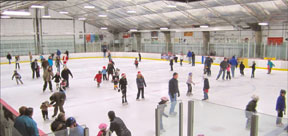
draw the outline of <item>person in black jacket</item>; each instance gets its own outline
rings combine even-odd
[[[122,95],[122,104],[127,103],[128,105],[127,98],[127,94],[126,96],[127,90],[127,83],[126,74],[124,73],[122,73],[121,77],[122,75],[122,77],[119,82],[119,86],[120,90],[119,88],[118,91],[119,93],[121,89]]]
[[[195,66],[195,54],[196,53],[192,52],[192,66]]]
[[[56,116],[58,112],[58,107],[60,110],[60,112],[65,113],[63,106],[65,102],[66,98],[66,94],[62,92],[55,92],[50,98],[50,105],[53,105],[54,109],[54,113],[52,117],[55,117]]]
[[[171,71],[173,71],[173,57],[170,58],[170,63]]]
[[[142,58],[141,54],[142,53],[138,52],[139,60],[139,62],[141,62]]]
[[[204,75],[203,79],[204,77],[204,85],[203,89],[204,95],[204,99],[201,100],[205,100],[204,101],[209,99],[208,94],[210,88],[209,81],[206,75]]]
[[[254,95],[251,97],[252,99],[248,104],[246,107],[246,111],[245,109],[246,112],[245,112],[247,120],[246,125],[246,129],[250,129],[251,125],[251,121],[252,115],[256,113],[258,111],[256,110],[258,99],[259,101],[259,97],[255,95]]]
[[[10,65],[11,63],[11,61],[12,57],[10,53],[8,53],[7,56],[7,58],[9,62]]]
[[[115,71],[114,65],[112,60],[109,60],[108,66],[107,66],[108,80],[109,82],[109,80],[110,74],[113,79],[113,74]]]
[[[210,57],[209,55],[205,60],[204,65],[205,72],[208,74],[206,75],[210,77],[211,75],[211,66],[213,62],[213,59],[211,58]]]
[[[53,76],[52,80],[54,80],[54,82],[56,83],[56,90],[59,90],[60,89],[60,81],[61,81],[61,76],[60,76],[60,72],[58,72]],[[55,80],[54,79],[55,79]]]
[[[65,66],[61,73],[61,76],[64,80],[65,78],[66,83],[66,87],[69,88],[69,74],[73,79],[73,76],[71,72],[67,67],[68,66]]]
[[[251,78],[255,78],[255,76],[256,64],[254,60],[252,65],[252,67],[251,65],[252,71]]]
[[[54,131],[55,136],[64,136],[66,133],[66,131],[65,131],[67,127],[66,126],[66,120],[65,113],[62,113],[61,111],[57,117],[51,124],[51,129],[53,133]]]
[[[176,73],[173,73],[173,77],[174,78],[170,79],[169,84],[169,92],[168,92],[170,97],[171,105],[169,113],[171,115],[175,115],[177,114],[174,110],[177,103],[177,93],[179,98],[180,96],[180,94],[178,86],[178,73],[174,72]]]
[[[109,111],[108,114],[108,116],[110,120],[110,127],[109,129],[112,134],[115,130],[117,136],[131,136],[131,132],[130,131],[126,126],[124,122],[118,117],[117,118],[114,111]]]
[[[243,77],[244,76],[244,72],[245,66],[242,61],[240,64],[240,73]]]
[[[36,77],[39,78],[40,74],[39,73],[38,66],[39,68],[37,61],[37,59],[36,59],[31,63],[32,75],[33,80],[35,76],[36,73]],[[38,74],[37,75],[37,73],[38,73]],[[38,75],[39,75],[39,76],[38,77]]]
[[[223,71],[223,74],[222,79],[225,80],[225,72],[227,68],[228,65],[227,58],[223,58],[225,59],[220,63],[220,70],[216,79],[217,80],[218,80],[222,73]]]

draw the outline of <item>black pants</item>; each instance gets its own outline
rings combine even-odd
[[[226,80],[229,80],[227,79],[231,80],[231,78],[230,71],[227,71]]]
[[[41,76],[40,75],[38,71],[36,70],[32,70],[32,77],[34,80],[35,74],[37,78]]]
[[[180,64],[182,67],[183,63],[183,59],[180,59]]]
[[[178,57],[175,57],[174,60],[176,64],[178,61]]]
[[[138,88],[137,98],[138,100],[140,96],[140,92],[142,96],[142,99],[144,99],[144,88]]]
[[[46,111],[42,110],[42,115],[44,120],[47,119],[48,119],[48,111]]]
[[[17,69],[17,66],[19,70],[20,68],[20,64],[19,63],[15,63],[15,69]]]
[[[139,57],[139,62],[141,62],[141,57]]]
[[[69,76],[68,78],[64,78],[65,81],[66,79],[66,87],[69,87]]]
[[[11,59],[8,59],[9,63],[10,65],[11,63]]]
[[[108,80],[106,74],[103,74],[103,81],[106,80]]]
[[[189,83],[187,83],[188,89],[187,93],[192,93],[192,85]]]
[[[211,76],[211,68],[209,67],[207,68],[206,69],[207,76]]]
[[[136,68],[138,68],[138,64],[135,64]]]
[[[173,70],[173,65],[170,65],[171,69],[172,72]]]
[[[60,112],[65,113],[64,108],[63,109],[64,102],[60,102],[60,104],[58,104],[56,103],[54,107],[54,112],[53,117],[55,117],[56,116],[58,112],[58,108],[59,108]]]
[[[23,84],[22,80],[20,78],[16,78],[16,82],[18,86],[19,82],[22,84]]]
[[[195,66],[195,58],[192,58],[192,66]]]
[[[127,89],[125,88],[123,88],[121,89],[122,93],[122,103],[127,103],[127,97],[126,92],[127,94]]]
[[[244,75],[244,68],[242,71],[240,68],[240,74],[243,75]]]
[[[278,113],[277,117],[281,117],[282,119],[283,115],[283,111],[278,111]]]
[[[252,69],[251,79],[252,78],[256,77],[255,76],[255,69]]]
[[[43,91],[45,91],[47,87],[47,83],[49,83],[49,89],[52,90],[52,82],[50,81],[44,81]]]

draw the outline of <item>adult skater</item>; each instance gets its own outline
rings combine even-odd
[[[57,55],[55,61],[55,65],[57,69],[57,72],[60,72],[60,68],[62,64],[60,57],[60,56]]]
[[[192,52],[192,66],[195,66],[195,54],[196,53]]]
[[[182,52],[180,55],[180,66],[182,66],[183,65],[184,55]]]
[[[173,57],[170,58],[170,64],[169,62],[170,68],[170,70],[173,71]]]
[[[16,71],[18,70],[14,70],[14,74],[12,76],[12,81],[14,78],[14,76],[17,84],[18,86],[19,82],[19,80],[22,85],[23,83],[21,79],[22,78],[21,75]]]
[[[131,136],[131,132],[130,131],[126,126],[124,122],[123,122],[121,118],[117,117],[116,116],[114,111],[109,111],[108,114],[108,116],[110,120],[110,127],[109,129],[112,134],[115,130],[116,135],[119,136]]]
[[[16,71],[18,69],[20,69],[20,56],[18,55],[19,56],[15,56],[15,67]]]
[[[32,119],[33,113],[33,108],[26,108],[25,111],[24,115],[23,115],[19,117],[18,118],[16,122],[15,120],[14,126],[19,133],[23,136],[39,136],[39,132],[37,127],[37,123]]]
[[[50,98],[50,105],[53,105],[54,109],[54,113],[52,117],[55,117],[56,116],[58,112],[58,107],[60,111],[60,112],[65,113],[63,106],[65,102],[66,98],[66,94],[62,92],[55,92],[55,94],[54,92]]]
[[[137,96],[136,100],[139,100],[140,94],[141,92],[142,98],[142,99],[146,99],[144,97],[144,85],[146,88],[146,83],[144,78],[140,71],[139,71],[137,75],[136,81],[138,90]]]
[[[58,49],[57,48],[56,55],[58,56],[55,56],[61,58],[61,51]]]
[[[268,73],[266,74],[271,74],[272,69],[275,65],[274,64],[271,60],[268,60],[267,67],[268,65]]]
[[[235,56],[233,56],[229,61],[229,62],[231,66],[232,79],[233,77],[234,79],[234,77],[235,73],[234,75],[235,71],[235,67],[236,69],[238,65],[238,63]]]
[[[186,83],[188,87],[188,90],[186,96],[190,96],[193,95],[192,92],[192,84],[195,85],[195,84],[192,79],[192,73],[191,71],[188,75],[188,78]]]
[[[209,76],[210,78],[211,74],[211,66],[213,62],[213,61],[212,57],[211,59],[209,55],[208,57],[206,57],[204,64],[205,72],[206,70],[207,76]]]
[[[27,55],[29,55],[30,63],[32,63],[32,61],[33,57],[31,52],[29,50],[29,54]]]
[[[103,57],[106,58],[106,55],[107,49],[106,45],[103,45],[102,49],[103,53]]]
[[[40,74],[39,73],[38,66],[39,68],[37,61],[37,59],[36,59],[31,63],[32,75],[33,80],[35,76],[36,73],[36,77],[39,78]],[[38,75],[39,75],[39,76],[38,77]]]
[[[178,113],[174,111],[175,107],[177,103],[177,93],[179,98],[180,96],[180,94],[178,86],[178,73],[174,72],[176,73],[173,73],[173,77],[169,82],[169,91],[168,93],[170,98],[171,104],[171,105],[170,109],[169,114],[174,116]]]
[[[204,95],[204,99],[201,99],[204,101],[209,99],[208,93],[210,88],[209,81],[206,75],[203,76],[204,81],[204,85],[203,89]]]
[[[56,119],[51,123],[51,129],[53,133],[54,131],[55,136],[64,136],[66,133],[66,131],[65,131],[67,127],[66,126],[66,122],[65,113],[62,113],[60,112]]]
[[[115,72],[114,63],[113,65],[112,60],[110,60],[107,67],[108,78],[108,82],[109,80],[110,74],[113,79],[113,73]]]
[[[286,112],[286,97],[285,99],[286,92],[283,88],[282,90],[281,88],[280,95],[277,100],[276,108],[277,114],[278,112],[276,123],[277,126],[282,127],[283,125],[282,120],[283,116],[283,112],[285,116]]]
[[[248,131],[251,127],[251,123],[252,115],[257,113],[256,106],[257,108],[257,103],[259,99],[259,97],[255,95],[254,95],[251,97],[252,99],[248,104],[246,107],[245,113],[246,115],[247,120],[246,124],[246,128]]]
[[[173,58],[176,64],[177,62],[178,64],[178,56],[177,58],[176,54],[174,54]]]
[[[121,77],[122,76],[119,82],[119,88],[121,88],[117,91],[120,92],[121,89],[122,95],[122,104],[127,103],[128,103],[127,100],[127,94],[126,96],[127,90],[127,83],[126,74],[125,73],[122,73]]]
[[[251,78],[255,78],[255,76],[256,64],[254,60],[252,65],[252,67],[251,65],[252,71]]]
[[[241,62],[239,67],[240,69],[240,73],[243,77],[244,76],[244,72],[245,66],[243,63],[244,62]]]
[[[8,59],[9,63],[10,65],[11,63],[11,61],[12,57],[10,53],[8,53],[6,57]]]
[[[189,64],[191,64],[192,58],[192,52],[189,50],[187,54],[188,60],[189,60]]]
[[[141,62],[142,58],[141,54],[142,53],[138,52],[139,62]]]
[[[216,80],[218,80],[222,73],[223,71],[223,74],[222,79],[225,80],[224,77],[225,79],[225,73],[228,63],[227,64],[227,60],[225,57],[224,59],[220,64],[220,69]]]
[[[43,69],[43,72],[48,68],[49,64],[49,63],[44,57],[41,62],[43,63],[41,65]]]
[[[82,126],[78,125],[75,118],[73,117],[69,117],[66,121],[66,126],[70,128],[69,131],[70,131],[69,133],[70,135],[68,136],[84,136],[84,128]]]
[[[169,101],[167,97],[162,97],[160,102],[158,104],[157,108],[159,109],[160,113],[160,132],[165,132],[165,130],[163,126],[163,116],[167,118],[170,117],[164,112],[166,107],[167,107],[167,104],[165,104]]]
[[[53,92],[52,87],[52,82],[51,81],[54,75],[52,71],[52,68],[50,67],[48,67],[48,69],[44,71],[43,78],[44,82],[43,91],[44,93],[47,87],[47,83],[49,83],[49,88],[51,92]]]
[[[66,80],[66,87],[69,88],[69,74],[73,79],[73,76],[71,72],[68,68],[69,67],[65,66],[61,73],[61,77]]]

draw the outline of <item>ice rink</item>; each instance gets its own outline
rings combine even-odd
[[[103,122],[109,124],[109,120],[107,114],[109,110],[114,110],[117,116],[121,117],[132,132],[132,136],[153,136],[155,132],[155,115],[155,109],[162,96],[168,96],[168,82],[172,77],[173,72],[170,71],[169,61],[142,60],[137,70],[134,65],[134,59],[118,59],[114,59],[116,68],[120,68],[121,73],[125,72],[127,74],[128,86],[128,105],[123,106],[121,102],[121,94],[114,90],[112,82],[104,81],[98,89],[96,83],[93,79],[95,75],[103,66],[107,67],[108,59],[83,59],[69,60],[68,66],[73,74],[74,78],[70,78],[70,88],[66,90],[67,100],[64,106],[66,117],[74,116],[79,124],[84,124],[88,126],[90,130],[90,135],[96,135],[98,131],[98,125]],[[268,75],[266,70],[256,68],[255,79],[250,79],[251,71],[250,67],[245,69],[245,76],[240,76],[239,69],[236,69],[236,77],[230,81],[222,81],[222,79],[216,80],[219,68],[219,66],[212,65],[212,75],[209,79],[211,88],[209,91],[209,102],[239,109],[245,109],[246,105],[251,99],[252,94],[257,94],[260,98],[257,109],[259,113],[263,113],[276,116],[275,106],[277,97],[281,88],[287,90],[287,71],[272,71],[272,75]],[[17,110],[21,106],[25,105],[34,108],[34,113],[33,117],[36,121],[40,129],[47,133],[51,132],[50,125],[53,120],[51,116],[53,113],[53,108],[49,108],[50,121],[43,121],[40,109],[41,102],[48,100],[52,94],[48,89],[43,94],[42,90],[43,86],[43,81],[42,77],[38,79],[32,79],[32,72],[29,63],[21,63],[19,72],[25,85],[16,85],[16,81],[11,79],[15,65],[1,65],[1,98]],[[203,82],[202,78],[203,72],[203,64],[198,64],[194,67],[185,62],[182,68],[178,62],[174,66],[174,72],[179,72],[179,85],[181,93],[180,99],[184,102],[184,120],[186,119],[187,107],[187,101],[194,99],[201,100],[203,97]],[[136,75],[138,71],[141,71],[146,80],[147,86],[145,89],[145,100],[136,101],[137,88],[136,81]],[[193,79],[196,84],[193,88],[193,97],[186,97],[187,88],[186,83],[187,77],[189,72],[193,72]],[[210,129],[205,136],[214,136],[213,131],[217,132],[223,128]],[[234,120],[240,119],[244,120],[243,125],[245,124],[245,117],[231,112],[231,116],[235,115]],[[221,112],[214,112],[212,110],[210,114],[221,114]],[[249,135],[248,130],[246,133],[237,133],[243,135]],[[56,92],[56,86],[53,81],[53,88]],[[184,129],[186,126],[186,121],[184,121]],[[243,126],[239,126],[242,132]],[[231,111],[226,111],[226,115]],[[54,75],[56,69],[54,66]],[[207,122],[208,120],[202,120]]]

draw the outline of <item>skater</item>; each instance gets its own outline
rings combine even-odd
[[[35,74],[38,79],[40,76],[40,74],[38,68],[39,67],[37,61],[37,59],[36,59],[31,63],[32,75],[33,80],[35,76]]]
[[[115,76],[113,80],[114,84],[114,90],[120,89],[118,87],[119,80],[119,76]]]
[[[186,96],[192,96],[193,95],[192,92],[192,84],[195,85],[195,84],[192,80],[192,72],[190,72],[188,76],[187,82],[186,83],[188,87],[188,90]]]
[[[137,58],[136,57],[134,63],[136,67],[137,69],[139,64],[139,63]]]
[[[61,92],[65,93],[66,89],[66,81],[64,80],[62,80],[60,84],[59,92]]]
[[[62,64],[60,57],[60,56],[57,55],[55,61],[55,65],[57,69],[57,72],[60,72],[60,68]]]
[[[66,121],[66,126],[70,128],[69,129],[68,131],[71,131],[67,133],[71,134],[68,136],[84,136],[84,128],[82,126],[78,125],[75,118],[73,117],[69,117]]]
[[[106,58],[106,55],[107,49],[106,45],[103,45],[102,48],[103,53],[103,57]]]
[[[112,81],[115,81],[113,80],[117,77],[119,81],[120,69],[118,68],[116,68],[115,73],[114,73]]]
[[[144,78],[140,71],[139,71],[137,75],[137,79],[136,80],[138,91],[136,100],[139,100],[140,94],[141,92],[142,98],[142,99],[146,99],[144,97],[144,85],[146,88],[146,83]]]
[[[277,117],[276,124],[278,127],[282,127],[283,125],[282,120],[283,116],[283,112],[285,116],[286,112],[286,97],[285,99],[286,92],[283,88],[282,90],[281,88],[280,95],[277,100],[276,109],[277,113],[278,113]]]
[[[259,99],[259,97],[255,95],[254,95],[251,97],[252,99],[248,104],[246,107],[246,111],[245,112],[247,120],[246,124],[246,128],[248,131],[251,127],[251,123],[252,115],[257,113],[256,106],[257,108],[257,103]]]
[[[178,56],[177,58],[176,54],[174,54],[173,58],[176,64],[177,62],[178,64]]]
[[[173,57],[170,58],[170,63],[171,71],[173,71]]]
[[[189,64],[191,64],[192,58],[192,52],[189,50],[187,54],[188,60],[189,60]]]
[[[17,71],[17,68],[20,69],[20,63],[19,65],[20,61],[20,56],[15,56],[15,68]]]
[[[272,68],[275,66],[271,60],[268,60],[267,67],[268,65],[268,73],[266,74],[271,74]]]
[[[102,78],[102,75],[100,70],[98,73],[98,74],[95,75],[94,80],[95,81],[97,81],[97,87],[100,87],[101,82]],[[103,70],[102,72],[103,74]],[[103,75],[103,76],[104,76],[105,75]],[[104,78],[103,79],[104,81]]]
[[[9,63],[10,65],[11,63],[11,61],[12,57],[10,53],[8,53],[6,57],[8,59]]]
[[[204,65],[205,71],[208,77],[212,76],[211,75],[211,66],[213,62],[213,61],[212,57],[211,59],[209,55],[205,60]]]
[[[113,73],[115,72],[114,63],[113,65],[112,60],[110,60],[107,67],[108,79],[109,81],[109,76],[111,75],[113,79]]]
[[[192,66],[195,66],[195,54],[196,53],[192,52]]]
[[[100,130],[97,135],[98,136],[107,136],[108,135],[107,128],[107,124],[103,123],[101,123],[98,127]]]
[[[60,112],[56,119],[51,123],[51,129],[55,136],[65,136],[67,132],[65,131],[66,129],[66,120],[65,113],[62,113]]]
[[[225,80],[224,77],[225,79],[225,72],[227,68],[228,62],[227,64],[227,60],[225,57],[224,59],[220,64],[220,70],[216,79],[217,80],[218,80],[222,73],[223,71],[223,74],[222,79]]]
[[[49,88],[51,92],[53,92],[52,88],[52,84],[51,79],[53,78],[53,74],[52,69],[51,67],[48,67],[48,69],[44,71],[43,78],[44,82],[43,91],[44,93],[47,87],[47,83],[49,83]]]
[[[14,70],[14,75],[13,73],[12,79],[13,81],[14,77],[15,77],[17,85],[19,84],[19,80],[22,85],[23,83],[21,79],[22,78],[21,75],[16,71],[18,70]]]
[[[104,65],[102,70],[103,82],[104,80],[108,80],[106,75],[107,73],[106,67]]]
[[[63,65],[66,66],[69,58],[68,59],[68,55],[63,55],[62,61],[63,59]]]
[[[231,66],[232,65],[228,63],[228,65],[226,70],[227,70],[226,80],[229,80],[227,79],[231,80],[230,70]]]
[[[71,72],[68,68],[69,67],[65,66],[61,73],[61,77],[66,81],[66,87],[69,88],[69,74],[73,79],[73,76]]]
[[[124,122],[118,117],[117,118],[114,111],[109,111],[108,114],[108,116],[110,120],[110,127],[109,129],[112,134],[115,130],[116,135],[119,136],[131,136],[131,132],[130,131],[126,126]]]
[[[59,57],[60,59],[61,55],[61,51],[58,49],[57,48],[56,55],[57,55],[56,58]]]
[[[142,53],[138,52],[139,62],[141,62],[142,58],[141,54]]]
[[[27,55],[29,55],[30,63],[32,63],[32,61],[33,57],[31,52],[29,50],[29,54]]]
[[[169,91],[168,93],[170,97],[171,105],[169,113],[170,115],[174,116],[178,113],[174,111],[175,107],[177,103],[177,93],[179,98],[180,96],[180,94],[178,86],[178,73],[174,72],[176,73],[173,73],[173,77],[174,78],[170,79],[169,84]]]
[[[48,115],[48,107],[50,107],[50,105],[48,101],[46,101],[42,103],[40,107],[44,121],[47,119],[48,120],[49,120]]]
[[[158,104],[157,109],[159,109],[160,113],[160,133],[163,132],[161,133],[165,132],[165,130],[163,126],[163,118],[162,120],[163,116],[167,118],[170,117],[164,112],[166,107],[167,107],[167,104],[165,104],[169,101],[167,97],[162,97],[160,102]]]
[[[127,103],[128,103],[127,100],[127,94],[126,96],[127,90],[127,83],[126,74],[124,73],[122,73],[121,77],[122,77],[119,82],[119,88],[121,88],[117,91],[120,92],[121,89],[122,95],[122,104]]]
[[[201,99],[204,101],[209,99],[208,93],[210,88],[209,81],[206,75],[203,76],[204,80],[204,85],[203,89],[204,95],[204,99]]]
[[[229,62],[231,66],[232,79],[233,77],[234,79],[234,77],[235,73],[234,75],[235,71],[235,67],[236,69],[238,65],[238,63],[234,55],[229,61]]]
[[[43,72],[46,71],[47,67],[48,69],[49,63],[44,57],[41,62],[43,63],[41,65],[43,69]]]
[[[108,50],[108,59],[111,60],[112,60],[112,58],[110,50]]]
[[[55,92],[55,94],[54,92],[50,98],[50,105],[53,105],[54,109],[54,113],[52,117],[54,118],[57,114],[58,112],[58,107],[60,110],[60,112],[65,113],[63,106],[65,102],[66,98],[66,94],[62,92]]]
[[[183,65],[184,55],[182,52],[180,55],[180,66],[182,66]]]
[[[251,78],[255,78],[255,76],[256,64],[254,60],[252,65],[252,67],[251,65],[252,71]]]
[[[240,69],[240,73],[243,77],[244,76],[244,72],[245,66],[241,60],[240,67],[239,65]]]
[[[60,90],[60,83],[61,79],[60,72],[58,72],[53,76],[52,80],[55,79],[54,81],[56,84],[56,90]]]

